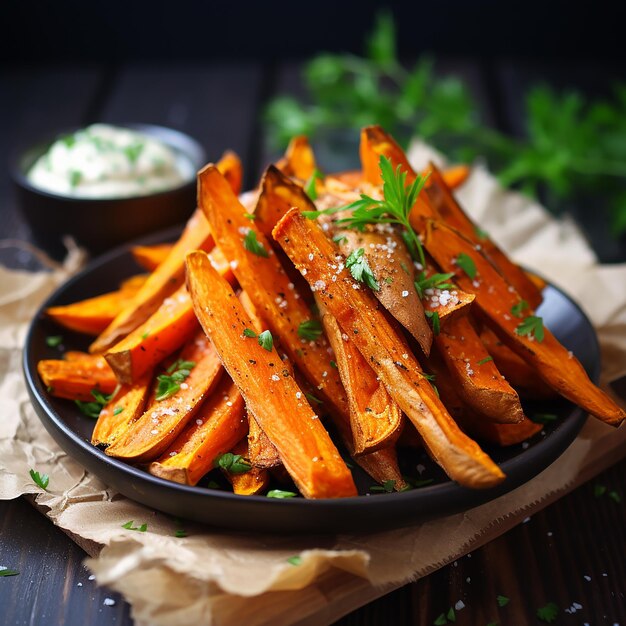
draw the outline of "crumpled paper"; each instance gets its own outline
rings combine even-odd
[[[400,530],[379,533],[330,536],[278,536],[237,532],[177,521],[120,496],[62,452],[41,425],[29,401],[21,374],[21,351],[27,326],[38,304],[77,267],[76,257],[63,267],[35,274],[0,269],[0,458],[0,499],[36,493],[36,505],[92,555],[87,562],[99,582],[121,592],[130,603],[137,625],[175,626],[193,623],[200,626],[326,624],[402,584],[425,575],[498,536],[529,515],[622,458],[626,452],[626,428],[615,429],[590,418],[571,448],[539,476],[507,495],[463,513]],[[486,170],[477,167],[457,195],[468,212],[517,260],[562,287],[579,302],[597,329],[603,353],[603,384],[626,374],[626,265],[600,266],[572,221],[553,219],[540,205],[519,194],[503,190]],[[415,144],[410,155],[416,167],[439,157],[426,144]],[[44,492],[29,479],[29,468],[51,475],[48,491]],[[121,528],[129,520],[149,526],[146,533]],[[293,565],[287,560],[300,555],[300,565]],[[181,527],[188,537],[174,536]]]

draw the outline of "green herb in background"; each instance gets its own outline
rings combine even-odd
[[[535,196],[541,189],[548,194],[547,205],[553,208],[563,200],[584,193],[598,193],[608,200],[615,235],[626,231],[626,85],[616,85],[613,100],[589,101],[576,91],[557,93],[546,86],[535,86],[528,91],[526,98],[526,137],[513,138],[487,126],[477,114],[480,108],[465,84],[457,78],[433,75],[433,60],[424,57],[411,67],[401,64],[397,58],[395,25],[391,15],[384,13],[378,16],[373,31],[367,39],[365,55],[335,54],[320,54],[305,65],[303,77],[310,96],[310,104],[304,105],[291,97],[278,97],[268,105],[266,116],[272,139],[277,146],[284,147],[293,135],[302,134],[313,137],[321,131],[358,128],[378,123],[405,145],[413,135],[427,139],[455,161],[471,161],[479,156],[484,157],[505,186],[515,185],[528,194]]]

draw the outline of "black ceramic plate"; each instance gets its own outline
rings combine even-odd
[[[36,365],[41,358],[59,358],[59,349],[47,347],[46,336],[59,334],[59,328],[46,319],[40,311],[32,322],[24,354],[24,368],[28,389],[36,410],[46,428],[62,448],[86,468],[124,495],[148,506],[179,517],[236,529],[281,532],[339,532],[374,531],[404,526],[470,508],[495,498],[526,482],[553,462],[572,443],[587,417],[580,409],[565,401],[526,407],[528,414],[539,413],[558,415],[558,419],[547,424],[542,432],[525,444],[504,448],[482,446],[502,468],[508,478],[498,487],[486,490],[470,490],[450,481],[425,455],[412,451],[401,457],[402,469],[410,476],[431,484],[401,493],[382,493],[370,490],[374,482],[357,468],[353,469],[360,496],[335,500],[275,499],[262,496],[240,496],[205,486],[189,487],[166,481],[107,456],[89,443],[94,422],[80,413],[73,403],[49,396],[37,374]],[[593,379],[599,375],[599,349],[594,330],[580,308],[561,291],[549,285],[540,313],[560,341],[577,356]],[[116,288],[120,280],[140,271],[134,262],[127,246],[103,256],[56,291],[42,307],[69,303]],[[89,340],[84,336],[63,331],[65,349],[86,349]],[[166,234],[142,242],[149,243],[168,239]]]

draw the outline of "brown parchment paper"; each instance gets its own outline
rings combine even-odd
[[[132,605],[132,613],[138,625],[173,626],[190,624],[224,626],[233,624],[314,625],[331,623],[342,615],[408,581],[421,577],[500,535],[532,513],[622,458],[626,452],[626,428],[614,429],[590,418],[571,447],[551,466],[527,484],[494,501],[462,513],[401,530],[372,534],[296,537],[238,533],[185,522],[186,538],[174,537],[179,526],[168,517],[121,497],[62,452],[40,424],[28,399],[21,372],[21,351],[28,322],[42,299],[75,270],[81,259],[74,253],[65,265],[35,274],[0,269],[0,499],[35,493],[36,505],[92,555],[87,563],[99,582],[121,592]],[[552,219],[543,208],[522,195],[501,189],[489,173],[478,166],[458,194],[469,213],[518,261],[538,271],[572,295],[589,315],[598,331],[603,355],[602,381],[604,385],[626,373],[626,265],[600,266],[572,221]],[[439,157],[425,144],[414,144],[410,155],[416,167]],[[51,475],[48,491],[43,493],[29,478],[30,467]],[[140,533],[120,528],[128,520],[148,524],[148,532]],[[299,566],[292,565],[286,560],[295,555],[303,557]]]

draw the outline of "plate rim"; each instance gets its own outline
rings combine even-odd
[[[172,239],[180,232],[180,227],[174,227],[119,246],[94,259],[82,270],[57,287],[40,306],[30,322],[24,345],[22,363],[27,389],[37,416],[61,448],[80,464],[85,464],[66,449],[59,440],[58,435],[79,449],[96,463],[112,468],[130,481],[146,481],[152,486],[172,494],[180,493],[203,498],[217,506],[221,502],[257,505],[270,503],[274,509],[300,509],[304,507],[322,509],[356,509],[357,514],[366,512],[392,500],[397,505],[408,503],[414,506],[422,500],[435,505],[435,512],[426,511],[425,515],[415,519],[415,523],[448,514],[445,509],[460,511],[489,502],[531,480],[555,461],[576,438],[587,418],[587,412],[570,402],[571,409],[551,434],[523,452],[499,464],[507,475],[507,479],[497,486],[489,489],[477,490],[466,488],[451,480],[407,491],[381,494],[385,499],[360,495],[344,498],[309,499],[303,498],[275,499],[260,495],[244,496],[221,490],[212,490],[202,487],[179,484],[150,474],[146,471],[109,456],[82,437],[64,421],[51,404],[36,369],[33,340],[46,308],[77,283],[96,270],[129,253],[133,245],[147,245]],[[596,383],[600,374],[601,358],[597,333],[581,306],[559,287],[547,281],[549,288],[553,289],[578,311],[582,319],[592,332],[593,342],[591,348],[594,358],[589,376]],[[537,469],[528,477],[515,480],[520,465],[524,468],[529,464]],[[442,507],[440,503],[452,499],[463,506]],[[546,450],[555,452],[544,462]],[[111,483],[98,476],[98,472],[90,469],[102,482]],[[139,500],[115,487],[119,491],[133,500]],[[468,500],[475,501],[470,506],[464,505]],[[560,435],[555,441],[554,436],[558,430]],[[389,528],[403,526],[391,524]]]

